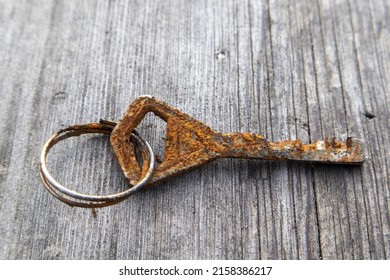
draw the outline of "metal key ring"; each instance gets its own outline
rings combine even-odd
[[[115,122],[101,121],[101,123],[95,123],[71,126],[67,128],[63,129],[52,135],[42,148],[39,165],[39,170],[42,181],[47,189],[53,196],[69,205],[73,206],[93,208],[112,205],[124,200],[135,192],[141,189],[148,181],[152,175],[155,165],[155,157],[152,149],[148,142],[143,138],[140,135],[137,131],[133,131],[132,136],[136,143],[140,145],[143,157],[147,156],[146,161],[148,168],[143,178],[130,188],[118,193],[107,195],[87,195],[68,189],[56,181],[48,171],[46,160],[49,150],[57,143],[70,137],[78,136],[84,134],[95,133],[110,134],[115,126]]]

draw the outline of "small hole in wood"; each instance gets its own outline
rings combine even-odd
[[[224,50],[220,50],[216,52],[215,53],[215,59],[218,61],[224,60],[226,57],[227,56],[227,52]]]
[[[365,113],[364,111],[364,116],[369,119],[377,118],[375,117],[377,116],[371,113],[366,111]]]

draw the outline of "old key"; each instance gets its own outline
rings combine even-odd
[[[129,139],[131,133],[138,125],[148,112],[152,112],[167,123],[166,130],[165,155],[163,162],[156,167],[146,186],[152,186],[219,158],[251,158],[283,161],[288,160],[342,164],[362,164],[364,160],[361,141],[349,137],[346,142],[328,139],[310,144],[304,144],[299,140],[289,140],[278,142],[270,142],[261,135],[253,133],[233,133],[227,134],[214,131],[206,125],[175,109],[151,96],[140,96],[130,105],[127,112],[115,127],[109,138],[123,172],[131,184],[135,184],[144,174],[147,169],[141,170],[136,159],[134,150]]]
[[[44,146],[40,158],[39,169],[42,181],[51,194],[69,205],[83,207],[101,207],[110,205],[120,202],[141,188],[153,186],[219,158],[251,158],[284,161],[288,160],[340,164],[362,164],[364,160],[362,142],[356,139],[348,138],[346,142],[333,139],[327,139],[309,144],[304,144],[299,140],[289,140],[278,142],[270,142],[261,135],[253,133],[231,133],[227,134],[214,131],[208,126],[175,109],[151,96],[140,96],[133,101],[125,115],[118,123],[107,121],[89,124],[72,126],[61,130],[53,135]],[[69,137],[78,136],[87,133],[97,133],[110,134],[110,141],[122,170],[132,187],[124,191],[110,195],[98,196],[81,194],[66,188],[57,182],[50,174],[46,165],[46,159],[49,149],[60,141]],[[152,112],[167,123],[166,130],[165,155],[163,161],[155,167],[155,157],[150,145],[134,130],[148,112]]]

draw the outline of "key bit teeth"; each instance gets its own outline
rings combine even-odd
[[[347,150],[350,150],[352,147],[354,143],[354,141],[352,137],[348,137],[346,141],[347,146]]]
[[[326,149],[335,149],[336,147],[336,141],[334,137],[328,137],[330,138],[326,138],[325,141],[325,145]]]
[[[365,161],[366,157],[364,146],[364,141],[361,139],[350,137],[348,137],[346,141],[343,143],[343,146],[337,148],[339,154],[344,154],[339,160],[340,163],[351,164],[359,165],[363,163]]]
[[[361,158],[361,162],[363,162],[366,160],[367,156],[365,147],[365,143],[363,139],[349,137],[351,138],[347,139],[347,148],[351,153],[351,154]]]

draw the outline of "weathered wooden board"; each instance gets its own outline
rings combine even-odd
[[[389,215],[390,187],[390,113],[390,1],[352,1],[343,0],[245,1],[13,1],[0,0],[0,259],[390,259],[390,219]],[[257,132],[274,141],[299,138],[308,143],[331,135],[342,139],[352,136],[364,139],[367,145],[368,161],[361,167],[265,162],[233,159],[218,161],[151,190],[142,191],[117,205],[97,210],[96,218],[90,209],[71,208],[53,198],[42,186],[37,171],[38,155],[43,144],[52,133],[68,125],[120,118],[132,100],[142,94],[152,95],[223,132]],[[108,193],[127,187],[106,137],[95,136],[72,139],[58,145],[49,156],[50,170],[63,184],[88,193]],[[159,153],[163,155],[164,125],[162,121],[152,116],[141,126],[141,131]]]

